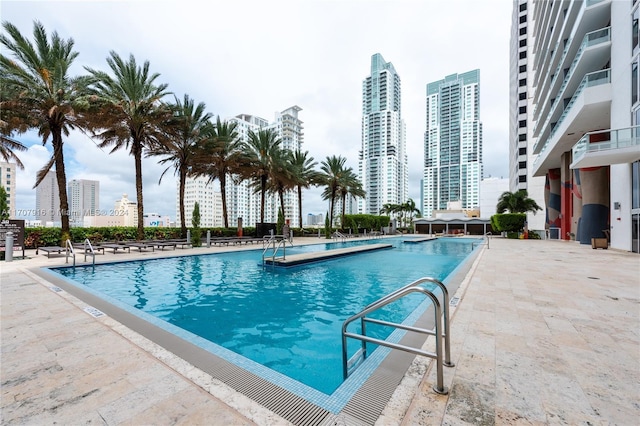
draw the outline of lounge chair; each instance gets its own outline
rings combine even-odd
[[[155,243],[151,242],[143,241],[134,241],[130,242],[126,242],[125,244],[130,247],[136,248],[141,252],[144,248],[145,250],[151,247],[152,251],[155,251]]]
[[[48,258],[50,258],[50,254],[53,253],[62,254],[66,254],[66,249],[65,247],[55,246],[48,246],[44,247],[38,247],[37,250],[41,250],[46,253]]]
[[[124,252],[125,248],[130,254],[130,248],[129,246],[125,244],[115,243],[102,243],[99,245],[105,249],[109,249],[113,250],[114,255],[117,251],[117,250],[122,249]]]

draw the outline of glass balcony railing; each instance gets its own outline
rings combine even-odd
[[[640,126],[635,126],[627,128],[592,132],[587,133],[576,143],[572,149],[572,158],[575,163],[588,153],[599,152],[636,146],[640,147]]]
[[[541,155],[548,147],[549,143],[553,138],[553,137],[571,109],[573,105],[579,97],[585,88],[606,84],[611,82],[611,72],[610,68],[605,70],[597,71],[585,75],[579,86],[564,110],[553,129],[550,132],[549,136],[545,139],[545,143],[540,151]],[[534,153],[537,147],[537,146],[540,141],[538,141],[534,146]]]
[[[562,85],[558,91],[555,101],[551,105],[548,116],[544,123],[543,128],[549,123],[552,114],[555,108],[562,98],[563,93],[570,80],[572,75],[584,52],[588,47],[611,41],[611,33],[610,26],[602,29],[596,30],[586,34],[583,40],[567,73],[566,74]],[[554,84],[561,72],[561,67],[567,53],[567,49],[565,49],[565,53],[556,70],[552,81],[549,88],[553,87]],[[545,104],[551,94],[551,90],[550,89],[544,102]],[[535,135],[538,126],[537,125],[532,129]],[[569,46],[570,42],[566,45]]]

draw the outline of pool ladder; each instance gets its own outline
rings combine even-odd
[[[262,255],[262,263],[263,269],[266,265],[266,261],[268,256],[272,261],[272,265],[274,266],[278,251],[282,248],[282,255],[279,259],[286,259],[286,245],[288,241],[290,245],[294,245],[292,243],[289,239],[282,235],[272,235],[269,239],[264,242],[264,247]],[[271,257],[266,255],[267,251],[272,249]]]
[[[342,328],[343,375],[345,380],[352,371],[367,358],[367,342],[435,359],[437,372],[437,383],[432,387],[437,394],[447,394],[448,390],[443,383],[443,365],[449,367],[456,366],[451,360],[450,343],[449,306],[450,300],[448,291],[445,285],[435,278],[423,277],[381,298],[367,306],[363,310],[344,321]],[[432,330],[370,318],[367,315],[395,301],[413,293],[421,293],[431,300],[434,310],[435,328]],[[398,329],[435,336],[435,353],[426,351],[421,349],[371,337],[366,335],[366,323],[370,323],[392,327]],[[361,341],[361,347],[351,359],[348,358],[347,349],[347,338],[353,338]],[[430,290],[420,286],[425,283],[431,283],[442,289],[443,299],[442,305],[436,295]],[[361,334],[353,333],[347,330],[349,324],[359,319],[361,323]],[[442,345],[444,341],[444,360]]]

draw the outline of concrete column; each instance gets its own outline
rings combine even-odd
[[[547,171],[545,187],[545,196],[546,228],[560,228],[560,220],[561,200],[560,169],[551,169]]]
[[[561,155],[561,167],[560,171],[561,177],[561,212],[560,221],[561,229],[560,238],[567,240],[571,239],[569,233],[572,232],[572,225],[573,219],[572,204],[573,198],[572,194],[573,186],[573,175],[570,168],[571,160],[571,152],[566,152]]]
[[[602,167],[584,168],[580,170],[580,174],[582,197],[582,214],[580,222],[581,231],[580,240],[581,244],[591,244],[591,238],[601,238],[605,236],[602,230],[609,230],[609,202],[610,198],[609,183],[609,166]]]
[[[580,174],[580,170],[578,169],[573,170],[574,174],[574,180],[572,193],[573,199],[573,210],[572,231],[576,237],[576,241],[580,241],[582,236],[580,236],[582,229],[581,225],[582,207],[582,192]]]

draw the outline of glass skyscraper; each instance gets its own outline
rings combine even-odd
[[[371,75],[363,81],[362,91],[363,95],[362,106],[362,147],[359,153],[359,176],[367,197],[358,200],[358,209],[359,213],[379,214],[384,204],[402,204],[408,199],[408,166],[406,150],[405,124],[401,117],[401,87],[400,78],[391,62],[386,62],[381,54],[373,54],[371,62]]]
[[[462,209],[478,209],[480,199],[479,188],[483,173],[482,158],[482,125],[480,121],[480,73],[478,69],[461,74],[448,75],[445,79],[427,84],[426,109],[426,127],[424,145],[423,203],[422,210],[424,217],[430,217],[433,211],[447,209],[448,202],[460,202]]]

